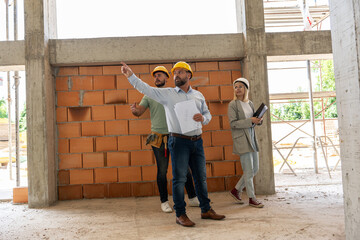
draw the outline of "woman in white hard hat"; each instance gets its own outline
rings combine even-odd
[[[229,103],[228,110],[228,115],[231,128],[233,143],[233,153],[239,155],[243,172],[242,176],[234,188],[230,191],[230,195],[240,204],[244,203],[241,198],[242,191],[246,186],[246,192],[249,198],[249,205],[258,208],[262,208],[264,205],[257,200],[255,196],[253,180],[254,177],[258,171],[259,167],[259,160],[257,139],[256,139],[254,126],[262,124],[262,118],[253,117],[254,111],[254,104],[248,99],[249,85],[249,81],[244,78],[238,78],[233,82],[234,94],[234,99]]]

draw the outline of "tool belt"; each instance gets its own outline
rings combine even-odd
[[[150,145],[157,148],[160,148],[162,143],[164,142],[165,146],[165,150],[167,147],[167,142],[168,134],[162,134],[155,132],[150,132],[152,133],[148,135],[146,141],[146,145]]]

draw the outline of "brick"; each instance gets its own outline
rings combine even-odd
[[[141,147],[140,136],[137,136],[134,135],[130,136],[118,136],[118,149],[119,151],[123,151],[136,150],[141,149]]]
[[[105,134],[108,135],[126,135],[129,133],[128,128],[128,121],[126,120],[118,120],[114,121],[106,121],[105,124]]]
[[[217,132],[212,132],[212,144],[213,146],[226,145],[232,145],[233,143],[231,133],[231,131],[215,131]]]
[[[70,184],[90,184],[94,182],[93,174],[93,170],[91,169],[72,169],[74,170],[70,170]]]
[[[74,138],[69,140],[70,142],[70,153],[76,153],[89,152],[93,152],[94,148],[93,147],[93,138]]]
[[[205,86],[209,85],[210,81],[209,80],[209,72],[194,72],[192,79],[191,86]]]
[[[59,154],[59,169],[64,169],[81,168],[82,166],[82,159],[81,154]]]
[[[128,92],[128,103],[132,104],[134,103],[138,103],[140,102],[144,95],[135,89],[129,89],[127,90]]]
[[[237,176],[229,176],[231,177],[226,177],[225,180],[225,190],[228,191],[232,190],[236,185],[239,180],[239,177]]]
[[[151,64],[149,65],[150,71],[151,73],[157,66],[161,66],[165,67],[168,71],[171,76],[171,70],[173,66],[173,64]]]
[[[132,192],[133,196],[138,197],[153,196],[154,190],[154,184],[151,182],[142,182],[140,183],[132,183]]]
[[[230,86],[220,86],[220,99],[224,101],[228,101],[233,100],[234,96],[234,90],[232,85],[228,85]]]
[[[153,163],[153,153],[154,152],[145,150],[146,151],[135,151],[131,152],[131,166],[146,165],[152,165]]]
[[[238,78],[242,77],[241,71],[231,71],[232,77],[232,82]]]
[[[149,134],[151,131],[151,123],[150,119],[147,119],[143,120],[133,120],[129,121],[129,134]]]
[[[210,162],[206,163],[206,175],[207,177],[211,177],[212,175],[212,163],[208,163]]]
[[[142,73],[150,73],[150,70],[149,65],[145,64],[143,65],[129,65],[129,66],[135,74]]]
[[[239,61],[227,61],[221,62],[220,60],[219,65],[219,69],[222,70],[241,70],[241,62]]]
[[[82,199],[83,197],[82,190],[82,186],[80,185],[75,185],[71,186],[59,186],[58,189],[58,198],[60,201],[63,200],[75,200]]]
[[[203,125],[203,130],[206,131],[216,130],[220,130],[220,117],[218,116],[213,116],[211,120],[207,125]]]
[[[113,104],[126,103],[127,101],[127,90],[111,90],[107,91],[104,91],[105,100],[105,104]]]
[[[99,90],[112,89],[116,89],[116,85],[115,76],[109,75],[105,76],[94,76],[94,90]]]
[[[90,121],[91,119],[91,108],[89,107],[71,107],[73,108],[68,108],[68,121]]]
[[[104,167],[104,153],[84,153],[83,156],[83,168],[89,168]]]
[[[58,153],[69,153],[69,140],[67,139],[58,139]]]
[[[152,149],[151,145],[146,145],[146,140],[148,135],[142,135],[141,138],[141,149],[144,150],[152,150]]]
[[[222,160],[223,158],[223,148],[219,146],[217,147],[204,147],[205,157],[207,161]]]
[[[214,162],[213,163],[213,176],[230,176],[235,175],[235,165],[233,161],[216,161]]]
[[[63,124],[58,124],[58,134],[59,138],[71,138],[80,137],[81,135],[81,124],[79,123],[65,123]]]
[[[69,77],[56,77],[56,91],[68,91],[68,81]]]
[[[130,109],[130,105],[117,105],[116,107],[115,105],[116,119],[133,119],[137,118],[137,117],[133,115]]]
[[[157,178],[157,166],[155,165],[151,165],[153,166],[143,166],[142,169],[142,181],[155,181]]]
[[[95,183],[113,183],[118,181],[117,170],[117,168],[96,168],[98,169],[94,169],[95,173]]]
[[[142,81],[146,83],[152,87],[156,87],[154,80],[154,79],[151,74],[140,74],[139,77]]]
[[[124,75],[116,75],[116,83],[117,89],[130,89],[134,87],[132,86]]]
[[[97,121],[95,122],[85,122],[81,123],[82,127],[82,136],[104,136],[105,134],[105,127],[104,121]]]
[[[129,166],[130,164],[130,153],[128,152],[107,152],[107,165],[108,167],[121,166]]]
[[[57,95],[57,106],[79,106],[79,102],[80,98],[79,96],[79,92],[58,92]]]
[[[229,130],[231,129],[228,116],[224,115],[225,116],[221,116],[222,129],[225,130]]]
[[[132,196],[131,195],[131,184],[129,183],[110,183],[108,186],[108,197],[111,198],[128,197]]]
[[[72,88],[70,88],[74,91],[75,90],[93,90],[93,77],[91,76],[73,76],[72,78],[71,76],[72,84]]]
[[[207,178],[208,193],[209,192],[217,192],[224,191],[225,189],[225,182],[224,177],[213,177],[211,178]]]
[[[111,75],[122,74],[121,67],[122,66],[118,65],[116,66],[103,66],[103,75]]]
[[[103,91],[91,91],[89,92],[84,92],[83,95],[83,100],[82,105],[85,106],[99,105],[103,105],[104,103],[104,95]]]
[[[218,62],[196,62],[196,71],[203,71],[216,70],[220,69],[218,67]]]
[[[122,168],[118,168],[118,181],[121,182],[132,182],[141,181],[141,167],[120,167]]]
[[[235,163],[235,167],[236,175],[243,175],[243,170],[242,169],[241,162],[240,161],[236,161]]]
[[[210,85],[223,85],[232,84],[231,77],[231,71],[212,71],[214,72],[209,72]]]
[[[211,146],[211,133],[209,132],[203,132],[202,135],[203,142],[203,146],[206,147]]]
[[[102,151],[116,151],[117,149],[117,137],[97,137],[95,140],[96,150],[97,152]]]
[[[67,108],[65,107],[57,107],[56,110],[56,118],[57,122],[67,122]]]
[[[59,170],[58,173],[58,181],[59,185],[69,185],[70,183],[70,172],[68,171],[63,170]]]
[[[56,75],[61,76],[74,75],[78,75],[79,73],[79,68],[77,67],[60,67],[59,70],[58,74]]]
[[[102,75],[103,73],[103,67],[97,66],[93,66],[91,67],[79,67],[79,72],[80,74],[78,75]]]
[[[198,91],[200,91],[204,96],[207,101],[216,101],[220,100],[220,94],[219,87],[217,86],[204,86],[202,87],[198,87]]]
[[[224,153],[225,159],[223,160],[240,160],[240,157],[237,155],[232,153],[233,151],[233,147],[232,145],[230,146],[224,146]]]
[[[110,105],[108,106],[93,106],[92,109],[92,120],[114,120],[115,118],[115,111],[114,106]]]
[[[89,199],[99,198],[103,198],[108,194],[106,193],[107,189],[106,185],[102,184],[87,184],[83,186],[83,194],[84,198]]]
[[[73,108],[68,108],[68,121],[90,121],[91,119],[91,108],[89,107],[71,107]]]
[[[228,107],[228,103],[220,103],[210,102],[209,105],[209,109],[211,113],[213,116],[216,115],[227,115]]]

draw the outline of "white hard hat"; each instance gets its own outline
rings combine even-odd
[[[249,88],[249,81],[247,79],[243,78],[239,78],[237,79],[233,82],[233,86],[236,84],[234,83],[241,82],[242,82],[248,90]]]

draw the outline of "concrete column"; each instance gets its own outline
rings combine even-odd
[[[245,53],[246,56],[243,61],[243,67],[242,69],[244,77],[248,79],[250,83],[250,98],[254,103],[255,107],[258,107],[262,102],[269,106],[269,93],[267,71],[266,40],[264,21],[263,0],[236,0],[237,13],[238,31],[244,33]],[[263,125],[260,127],[256,127],[256,131],[260,149],[260,166],[259,171],[254,181],[256,190],[256,194],[274,194],[275,192],[274,174],[272,152],[272,144],[271,127],[270,114],[269,112],[265,115]]]
[[[25,67],[26,71],[27,107],[28,173],[28,203],[30,208],[44,207],[48,206],[55,202],[57,198],[56,184],[55,139],[55,83],[49,60],[49,39],[56,37],[56,14],[55,16],[56,9],[55,0],[24,0],[25,24]]]
[[[344,196],[345,222],[345,227],[346,239],[360,239],[360,160],[360,116],[359,112],[360,108],[360,91],[359,87],[360,79],[360,2],[357,0],[330,0],[330,9],[332,42],[336,87],[337,103],[338,119],[339,123],[342,173]]]

